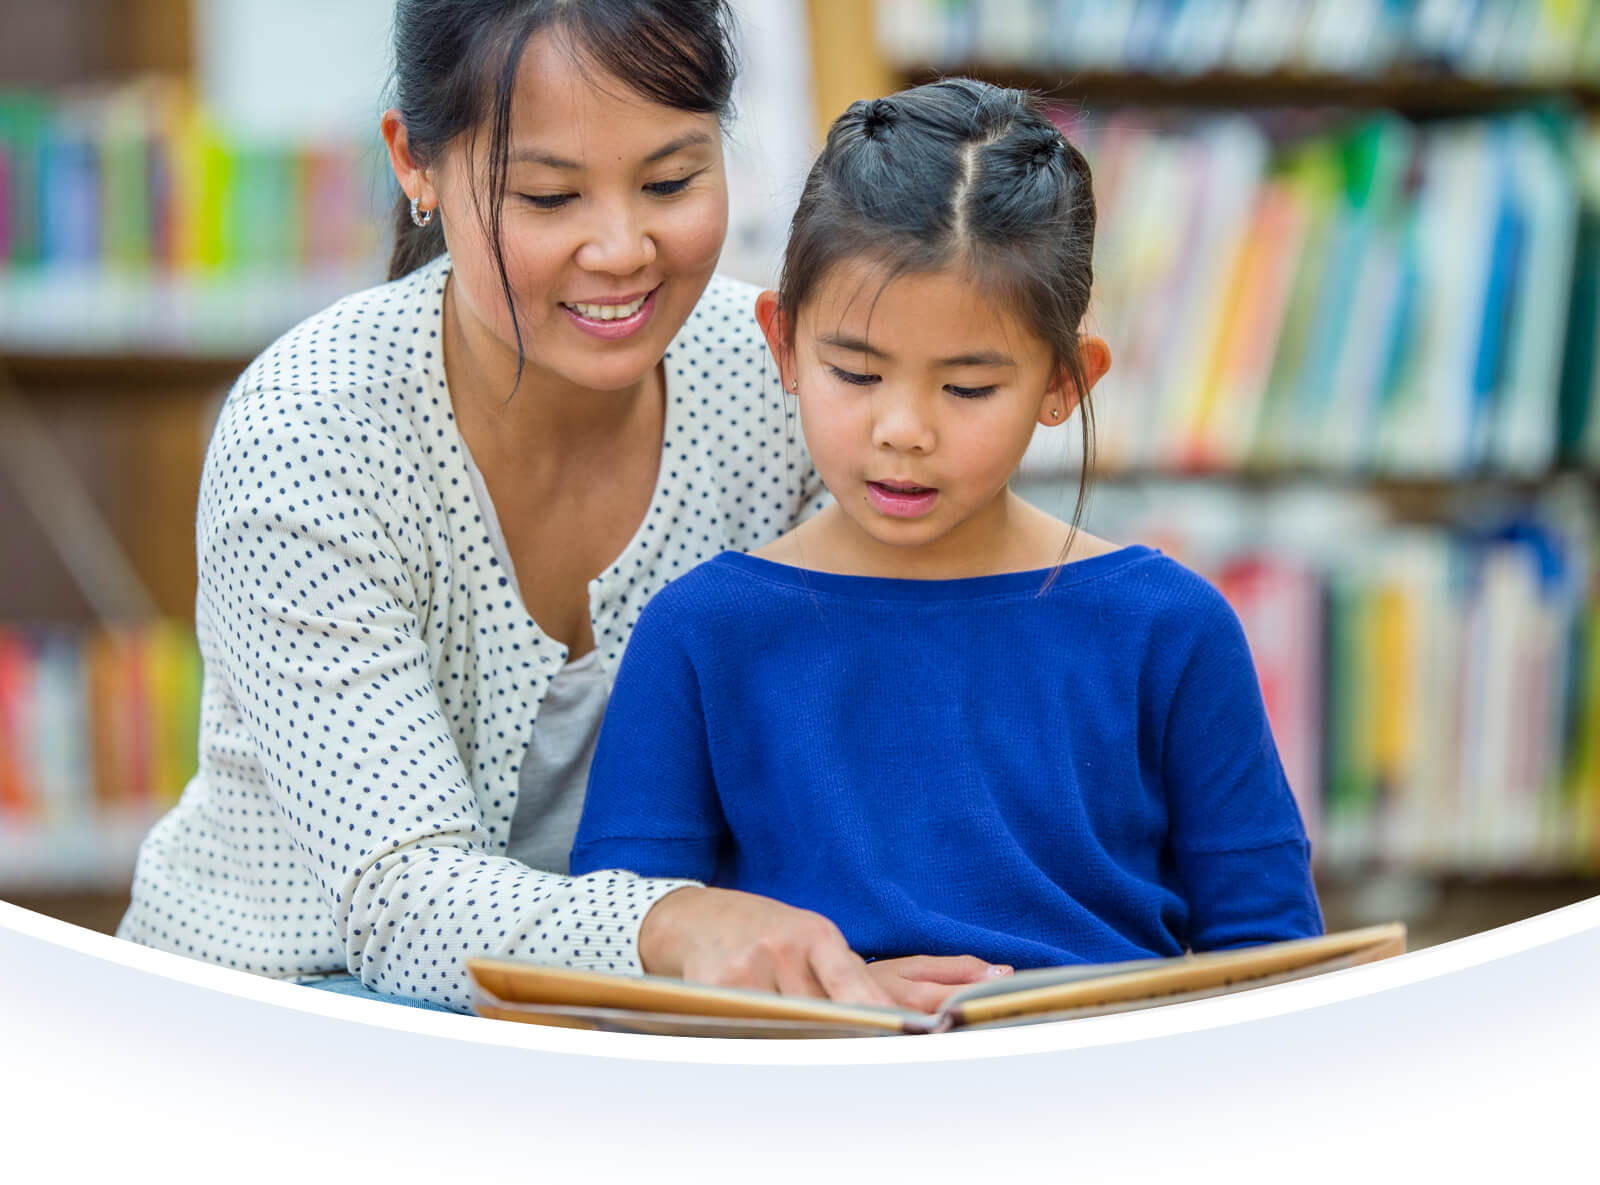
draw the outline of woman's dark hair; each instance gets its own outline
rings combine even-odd
[[[394,103],[405,125],[409,150],[420,163],[428,164],[460,137],[488,131],[489,151],[485,178],[471,178],[471,190],[492,249],[521,353],[521,337],[503,254],[501,223],[509,149],[508,139],[517,72],[530,38],[546,29],[555,31],[576,62],[621,80],[636,94],[657,104],[726,117],[737,68],[732,14],[727,0],[397,0],[394,21]],[[423,229],[412,224],[408,200],[401,194],[394,209],[395,242],[387,274],[392,281],[445,252],[445,239],[438,217]]]
[[[792,223],[779,285],[779,304],[786,333],[793,334],[801,307],[840,262],[864,258],[881,264],[883,286],[898,276],[956,267],[965,270],[997,306],[1007,309],[1053,348],[1056,363],[1066,369],[1080,397],[1084,465],[1072,523],[1075,529],[1085,504],[1093,458],[1093,413],[1078,341],[1091,290],[1096,208],[1088,163],[1044,114],[1037,100],[1027,93],[964,78],[948,78],[877,100],[856,102],[836,120],[807,179]]]

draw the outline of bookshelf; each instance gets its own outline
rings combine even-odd
[[[192,631],[195,509],[204,453],[219,400],[253,355],[279,333],[339,295],[381,280],[384,187],[377,152],[324,130],[303,138],[233,126],[219,119],[202,98],[197,42],[202,0],[0,0],[0,275],[0,553],[7,557],[0,592],[0,897],[104,930],[121,916],[138,841],[178,794],[195,761],[200,669]]]
[[[1099,463],[1089,528],[1111,537],[1155,542],[1215,579],[1241,612],[1319,853],[1330,923],[1405,916],[1425,944],[1600,892],[1595,276],[1600,275],[1600,5],[1284,0],[811,0],[818,136],[853,101],[957,73],[1040,92],[1095,166],[1102,201],[1094,328],[1110,339],[1118,364],[1098,393]],[[1236,317],[1238,294],[1269,280],[1261,211],[1299,171],[1326,169],[1327,201],[1298,207],[1346,236],[1287,265],[1278,282],[1320,281],[1365,251],[1366,271],[1353,267],[1344,311],[1371,312],[1373,241],[1388,246],[1382,263],[1411,260],[1414,235],[1437,232],[1424,287],[1411,298],[1425,310],[1462,295],[1452,352],[1437,317],[1392,332],[1428,392],[1407,417],[1373,414],[1352,433],[1352,403],[1393,415],[1402,405],[1377,356],[1330,340],[1319,413],[1288,432],[1270,416],[1283,391],[1302,395],[1308,369],[1283,377],[1284,320],[1295,316],[1296,294],[1287,287],[1265,328]],[[1072,440],[1043,433],[1025,462],[1019,489],[1056,513],[1071,513],[1078,483]],[[1476,217],[1439,198],[1472,175],[1493,184],[1540,174],[1540,198],[1524,193]],[[1258,399],[1239,436],[1208,437],[1196,408],[1227,409],[1241,391]],[[1141,197],[1166,192],[1167,216],[1128,214]],[[1480,421],[1452,439],[1442,425],[1471,404]],[[1477,287],[1451,269],[1478,249]],[[1516,346],[1482,347],[1483,326],[1493,325]],[[1299,298],[1310,310],[1327,308],[1320,290]]]

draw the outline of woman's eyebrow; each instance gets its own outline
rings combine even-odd
[[[531,147],[517,150],[509,154],[508,164],[538,164],[560,170],[577,171],[585,167],[580,163]],[[712,138],[707,132],[697,130],[680,136],[656,149],[645,157],[643,163],[650,164],[663,160],[687,148],[711,143]]]
[[[1015,365],[1014,359],[998,352],[990,351],[982,351],[974,353],[958,355],[935,360],[934,366],[944,368],[967,366],[985,366],[1006,367]],[[892,357],[863,339],[843,334],[823,334],[817,339],[823,345],[861,354],[891,362]]]

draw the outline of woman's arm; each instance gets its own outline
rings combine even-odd
[[[463,1010],[469,1005],[464,960],[476,955],[502,955],[598,969],[637,971],[637,927],[654,901],[678,885],[612,874],[564,879],[493,854],[479,802],[432,678],[433,660],[422,637],[420,588],[428,589],[428,573],[408,569],[405,556],[427,555],[417,511],[392,499],[364,440],[380,439],[384,428],[346,405],[320,404],[314,395],[255,392],[229,400],[208,459],[199,519],[200,602],[214,633],[207,658],[242,721],[249,747],[216,792],[219,802],[235,804],[222,845],[238,845],[230,860],[255,862],[246,875],[277,896],[262,907],[287,913],[299,905],[297,876],[278,879],[273,861],[298,861],[315,881],[326,916],[272,921],[286,945],[302,925],[309,945],[331,930],[351,972],[379,991],[415,995]],[[256,844],[258,803],[250,770],[258,764],[276,822]],[[226,771],[228,754],[212,753],[210,762]]]

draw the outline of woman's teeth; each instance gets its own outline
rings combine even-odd
[[[607,305],[564,302],[565,306],[584,318],[600,321],[608,321],[627,318],[638,312],[648,297],[649,292],[628,304],[622,305]]]

